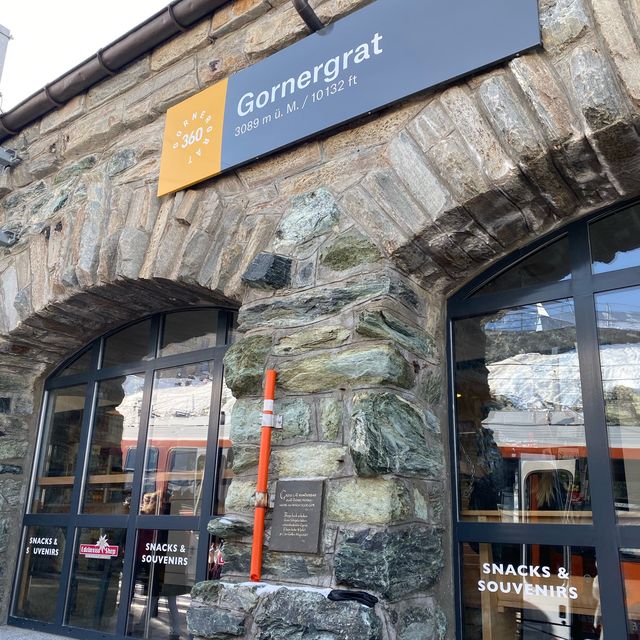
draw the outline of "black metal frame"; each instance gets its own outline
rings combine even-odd
[[[19,550],[23,549],[27,527],[35,525],[56,526],[66,530],[65,548],[60,583],[66,587],[59,590],[54,624],[13,616],[18,585],[24,560],[22,553],[16,564],[13,585],[13,592],[8,623],[16,626],[90,640],[115,640],[126,637],[128,606],[119,606],[115,635],[64,625],[63,617],[69,595],[74,553],[77,545],[76,532],[82,527],[105,527],[126,529],[126,540],[134,540],[138,530],[147,529],[197,531],[199,536],[196,564],[196,581],[206,579],[209,535],[206,527],[212,514],[216,513],[216,495],[219,467],[217,442],[223,378],[223,356],[232,342],[236,313],[230,310],[219,309],[216,346],[211,348],[123,364],[102,369],[98,368],[104,351],[105,340],[115,333],[144,320],[151,319],[149,354],[158,354],[166,312],[143,317],[109,332],[78,352],[59,367],[45,383],[37,444],[34,456],[29,493],[26,501]],[[89,447],[99,385],[101,381],[131,374],[144,374],[143,401],[141,409],[137,446],[137,452],[145,451],[154,374],[158,370],[209,360],[214,363],[212,395],[210,409],[201,512],[199,516],[140,515],[134,510],[128,515],[95,515],[79,513],[85,485],[77,480],[85,478],[89,459]],[[29,513],[35,491],[40,452],[51,390],[86,384],[85,400],[76,473],[69,514]],[[135,561],[135,544],[127,544],[121,584],[121,600],[128,601],[131,591]],[[91,350],[91,365],[87,372],[57,377],[57,373],[87,350]],[[131,505],[139,505],[144,477],[144,464],[136,464],[132,482]],[[208,307],[191,307],[183,311],[191,311]]]
[[[607,638],[627,638],[627,620],[619,552],[622,547],[640,548],[640,525],[618,524],[616,518],[599,355],[594,294],[640,285],[640,266],[592,275],[588,230],[588,224],[637,203],[628,202],[574,222],[520,250],[497,264],[452,296],[448,302],[446,337],[448,353],[448,389],[451,443],[450,449],[453,517],[453,547],[457,639],[463,639],[462,565],[461,558],[462,544],[467,542],[488,543],[545,544],[594,547],[597,559],[603,624]],[[455,419],[455,377],[453,321],[523,305],[562,299],[571,297],[574,302],[580,376],[582,384],[585,432],[593,517],[593,524],[513,524],[465,522],[459,518],[458,446]],[[508,269],[516,266],[519,261],[564,236],[568,237],[572,279],[551,284],[471,297],[482,285]]]

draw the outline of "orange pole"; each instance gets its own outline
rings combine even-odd
[[[261,438],[258,469],[258,476],[256,488],[255,507],[252,552],[250,572],[250,581],[259,582],[261,578],[263,550],[265,516],[268,505],[268,476],[272,431],[274,424],[274,416],[273,412],[275,393],[276,370],[267,370],[265,384]]]

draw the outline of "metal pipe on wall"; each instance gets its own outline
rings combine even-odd
[[[261,580],[264,537],[264,528],[266,511],[268,507],[268,475],[272,432],[274,425],[274,405],[276,374],[276,370],[267,370],[265,384],[261,438],[258,469],[258,476],[256,488],[254,524],[250,573],[250,580],[256,582]]]

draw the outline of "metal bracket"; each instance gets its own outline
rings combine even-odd
[[[12,168],[19,164],[21,160],[15,151],[0,146],[0,167],[7,168],[7,167]]]
[[[325,26],[315,12],[312,7],[308,4],[308,0],[293,0],[293,5],[296,10],[311,32],[314,33],[320,30]]]
[[[274,417],[276,417],[275,424],[273,428],[275,429],[279,429],[279,430],[283,429],[283,417],[282,415],[278,415]]]

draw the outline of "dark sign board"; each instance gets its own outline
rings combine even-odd
[[[174,191],[376,110],[418,92],[441,85],[506,59],[540,44],[538,0],[375,0],[373,3],[270,57],[233,75],[170,109],[167,115],[158,195]]]
[[[324,482],[320,480],[290,480],[276,482],[275,500],[271,531],[270,550],[277,551],[312,553],[317,553],[319,548]]]

